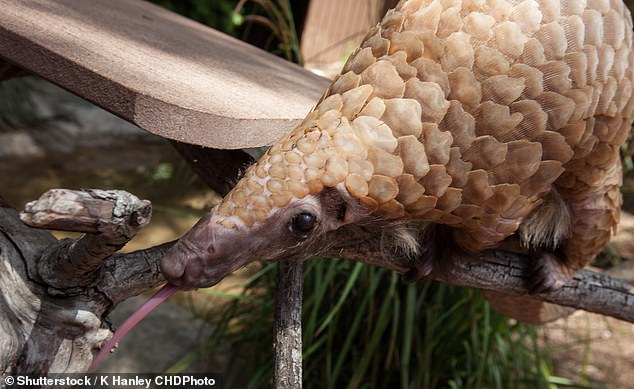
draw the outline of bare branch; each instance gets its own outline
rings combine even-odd
[[[48,249],[39,262],[38,271],[43,280],[51,286],[58,288],[65,288],[91,285],[96,281],[97,273],[105,259],[111,256],[133,238],[139,230],[149,223],[151,215],[151,203],[146,200],[140,200],[127,192],[116,190],[91,190],[77,191],[62,189],[54,189],[48,191],[37,200],[27,204],[21,215],[22,221],[33,228],[51,229],[87,233],[77,240],[65,239]]]
[[[112,303],[115,306],[126,299],[162,285],[165,281],[159,267],[160,260],[175,242],[169,242],[161,245],[125,254],[116,254],[109,258],[104,265],[102,274],[96,289],[105,295]]]
[[[301,317],[303,293],[303,263],[298,260],[278,263],[275,317],[275,365],[273,381],[273,387],[277,389],[294,389],[302,387],[302,332]]]
[[[474,257],[464,255],[451,258],[442,258],[434,259],[434,264],[441,264],[442,269],[433,272],[422,280],[435,280],[454,285],[493,291],[497,293],[523,296],[542,301],[610,316],[634,323],[634,294],[628,284],[607,275],[587,270],[580,271],[560,289],[545,293],[531,294],[528,284],[528,276],[530,272],[531,260],[525,255],[499,250],[491,250]],[[387,268],[405,274],[414,265],[409,257],[396,255],[386,258],[380,241],[367,236],[354,242],[340,251],[327,255],[355,260],[376,266]],[[421,248],[428,244],[421,238]]]
[[[623,320],[634,323],[634,294],[630,285],[625,282],[606,275],[589,270],[581,270],[560,289],[545,293],[531,294],[527,287],[527,275],[529,271],[530,261],[527,257],[512,253],[500,251],[491,251],[483,253],[479,258],[459,258],[442,274],[432,274],[430,278],[455,285],[477,288],[518,295],[525,295],[539,300],[614,317]]]

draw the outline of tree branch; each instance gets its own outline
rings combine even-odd
[[[116,190],[91,190],[77,191],[62,189],[54,189],[48,191],[37,200],[27,203],[20,217],[24,223],[35,228],[80,232],[86,233],[77,240],[65,239],[50,247],[39,261],[38,272],[43,281],[52,287],[61,289],[93,285],[99,277],[98,273],[104,260],[116,252],[135,236],[138,231],[149,223],[151,216],[151,203],[146,200],[140,200],[127,192]]]
[[[625,282],[604,274],[585,269],[580,271],[560,289],[544,293],[531,294],[527,286],[527,275],[529,271],[530,261],[527,257],[512,253],[500,251],[487,251],[478,258],[459,258],[441,274],[432,274],[430,278],[455,285],[470,287],[517,295],[528,296],[539,300],[609,316],[634,323],[634,294],[630,285]]]
[[[302,389],[302,328],[301,317],[303,293],[303,261],[291,261],[278,262],[277,275],[277,287],[275,299],[275,339],[274,343],[275,357],[275,365],[273,377],[273,387],[277,389]]]
[[[448,258],[435,258],[434,263],[441,264],[442,269],[434,271],[422,280],[435,280],[454,285],[493,291],[499,294],[522,296],[559,305],[601,314],[634,323],[634,294],[630,285],[625,282],[604,274],[585,269],[579,272],[561,288],[553,291],[535,294],[531,294],[528,279],[530,272],[531,260],[525,255],[499,250],[486,251],[475,257],[465,255]],[[414,265],[409,257],[396,255],[386,258],[380,240],[365,237],[334,253],[327,253],[331,256],[352,259],[372,265],[387,268],[400,273],[407,273]],[[425,247],[426,243],[421,237],[421,247]]]
[[[125,254],[120,253],[112,256],[104,263],[102,275],[98,283],[95,288],[106,297],[111,303],[113,307],[130,297],[135,296],[154,288],[161,286],[165,281],[159,268],[160,260],[175,242],[173,241],[153,247]]]

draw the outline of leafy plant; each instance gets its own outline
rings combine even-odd
[[[150,0],[156,4],[204,24],[232,35],[237,35],[237,25],[232,18],[233,14],[233,10],[236,5],[238,0]]]
[[[258,45],[267,50],[296,63],[302,63],[299,47],[298,35],[296,31],[291,7],[290,0],[150,0],[158,5],[229,34]],[[263,42],[260,40],[265,31],[269,31]],[[258,29],[254,27],[261,27],[264,29]]]
[[[291,61],[301,64],[302,60],[299,44],[298,35],[295,26],[291,5],[289,0],[240,0],[235,8],[233,21],[252,23],[258,24],[263,26],[270,30],[271,35],[264,46],[269,50]],[[249,9],[245,8],[248,2],[256,6]],[[276,48],[272,43],[277,40]]]
[[[304,379],[306,388],[542,388],[561,386],[575,387],[571,381],[551,375],[551,361],[540,348],[535,327],[513,321],[492,310],[478,291],[432,283],[404,284],[396,273],[347,261],[327,260],[313,260],[306,265],[303,315]],[[268,264],[248,281],[243,295],[230,295],[231,301],[209,314],[207,320],[216,329],[214,335],[201,349],[231,355],[223,368],[229,381],[239,379],[241,387],[258,388],[267,386],[273,367],[272,339],[273,327],[273,298],[275,287],[275,264]],[[246,375],[241,366],[250,366]]]

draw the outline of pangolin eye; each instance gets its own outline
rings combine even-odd
[[[289,227],[292,233],[301,238],[306,238],[315,226],[317,220],[315,216],[311,213],[303,212],[304,213],[297,214],[292,220]]]

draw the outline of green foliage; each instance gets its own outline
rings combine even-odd
[[[239,0],[150,0],[154,3],[175,12],[219,30],[235,36],[237,32],[237,25],[233,19],[233,10]]]
[[[298,37],[289,0],[150,0],[153,2],[170,10],[224,32],[255,44],[290,61],[301,63]],[[263,40],[262,35],[267,35]]]
[[[303,316],[304,383],[306,388],[500,388],[551,388],[566,381],[550,375],[550,361],[537,346],[537,334],[534,327],[513,321],[493,311],[477,291],[433,283],[404,284],[396,273],[348,261],[314,260],[306,264]],[[249,281],[245,293],[239,297],[235,296],[219,310],[211,313],[208,320],[217,330],[203,349],[217,353],[231,353],[231,358],[223,369],[229,379],[237,374],[250,381],[245,386],[253,388],[267,387],[273,367],[272,339],[273,327],[273,299],[275,284],[275,264],[268,264]],[[240,374],[240,363],[256,367]]]
[[[240,0],[236,8],[236,15],[233,21],[242,21],[246,23],[245,35],[242,37],[246,38],[250,29],[249,23],[259,24],[269,30],[271,34],[264,46],[267,50],[272,52],[290,61],[301,64],[302,60],[299,44],[298,35],[295,26],[290,1],[288,0]],[[250,3],[253,7],[246,7]]]

